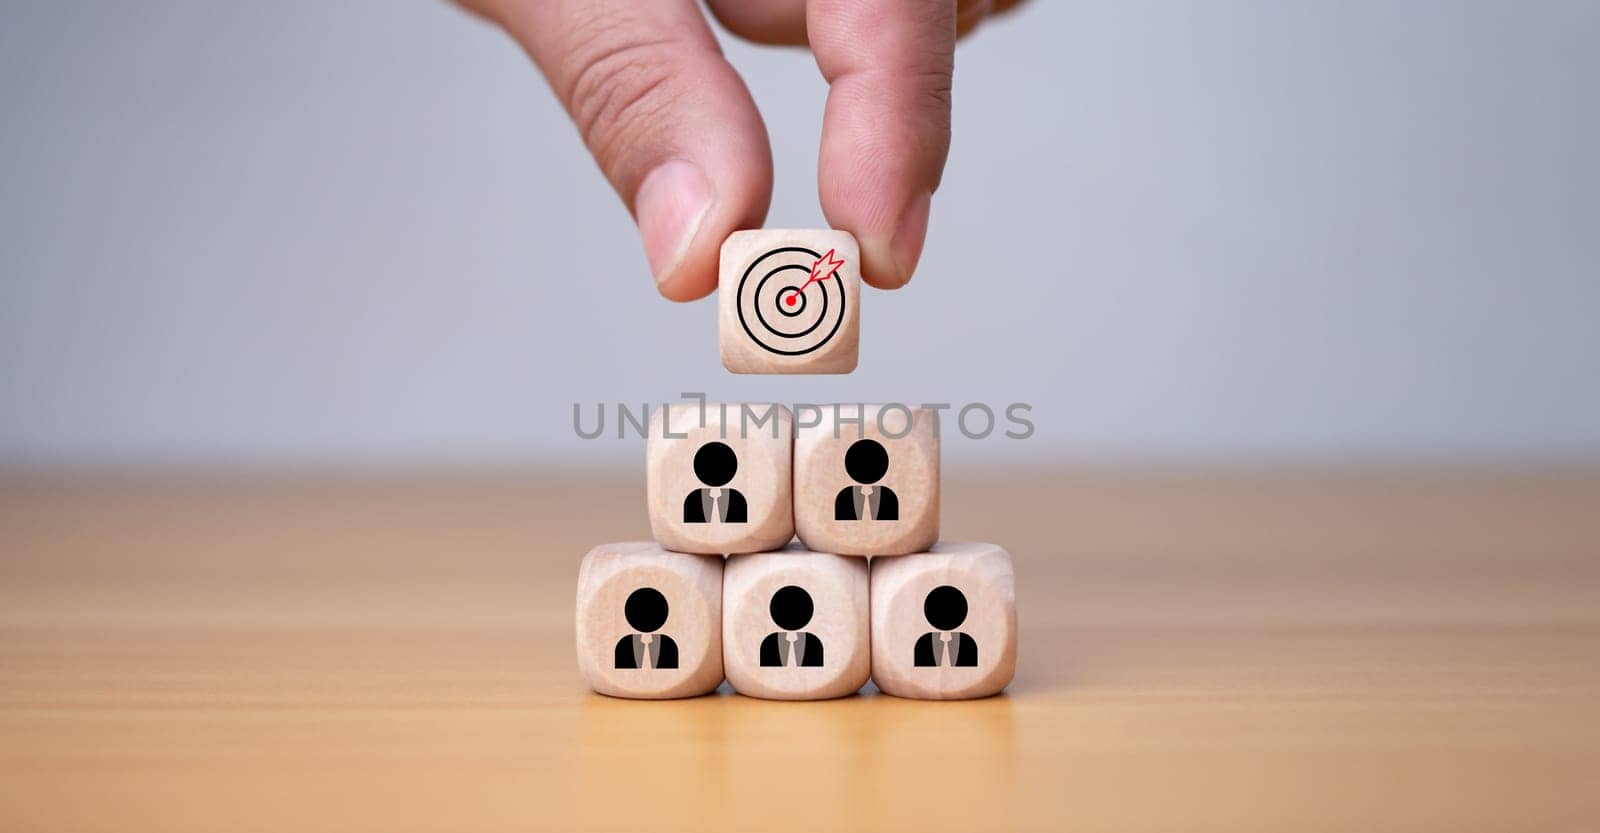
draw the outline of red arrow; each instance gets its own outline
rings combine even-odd
[[[833,277],[844,263],[843,259],[836,258],[836,249],[831,249],[814,263],[808,280],[800,287],[796,289],[785,299],[784,303],[790,306],[797,304],[801,294],[813,283]],[[828,267],[824,273],[824,266]]]

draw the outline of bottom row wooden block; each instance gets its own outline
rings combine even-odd
[[[1015,672],[1017,637],[1012,556],[992,544],[938,544],[926,553],[872,558],[870,570],[866,559],[788,547],[780,551],[727,557],[669,552],[650,542],[598,546],[585,557],[579,574],[576,625],[580,670],[596,692],[622,698],[665,699],[709,694],[725,678],[741,694],[770,699],[825,699],[853,694],[871,677],[885,694],[918,699],[960,699],[987,696],[1003,690]]]

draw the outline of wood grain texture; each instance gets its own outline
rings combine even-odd
[[[1002,548],[991,544],[942,542],[928,552],[872,559],[871,587],[872,677],[879,689],[891,695],[921,699],[968,699],[996,694],[1012,681],[1018,657],[1017,620],[1013,558]],[[930,609],[928,602],[936,590],[960,600],[960,609]],[[925,656],[918,656],[926,639]]]
[[[797,420],[793,466],[794,521],[797,536],[811,550],[851,555],[897,555],[925,551],[940,539],[941,449],[935,410],[853,403],[830,403]],[[860,491],[865,488],[877,492],[870,507]]]
[[[797,544],[781,551],[730,556],[726,564],[723,600],[724,671],[731,687],[740,694],[776,700],[813,700],[834,698],[856,693],[868,680],[872,666],[869,614],[868,566],[865,559],[828,553],[810,552]],[[785,608],[775,597],[784,588],[797,588],[809,602],[810,614]],[[784,645],[790,635],[808,637],[799,654],[800,667],[795,667]],[[777,656],[767,656],[769,639]],[[775,667],[765,664],[772,659],[781,664]]]
[[[616,697],[647,699],[670,699],[706,695],[723,683],[721,631],[723,559],[719,556],[668,552],[652,541],[598,545],[585,556],[579,569],[575,599],[575,649],[578,671],[596,692]],[[637,610],[629,608],[638,594],[651,594],[659,606],[646,602]],[[652,641],[648,647],[641,642],[646,636]]]
[[[574,592],[579,558],[597,542],[649,537],[638,476],[591,484],[435,477],[408,482],[242,483],[219,479],[0,481],[0,831],[107,831],[880,830],[1590,830],[1600,826],[1600,507],[1600,473],[1502,474],[982,477],[951,471],[945,492],[945,537],[1000,542],[1014,555],[1022,649],[1014,683],[998,698],[926,703],[873,694],[815,703],[774,703],[728,694],[675,702],[626,702],[589,694],[572,657]]]
[[[787,407],[766,403],[711,403],[664,406],[654,411],[649,424],[646,454],[646,491],[653,539],[673,551],[709,554],[760,552],[781,548],[793,538],[792,457],[794,423]],[[718,443],[726,449],[706,448]]]

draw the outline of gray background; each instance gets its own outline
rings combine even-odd
[[[965,42],[958,56],[954,146],[919,274],[908,289],[864,298],[861,370],[849,377],[734,378],[719,367],[712,301],[677,306],[656,297],[630,222],[526,58],[502,35],[442,3],[378,1],[245,3],[6,2],[0,45],[0,462],[15,464],[165,463],[238,465],[543,464],[637,460],[639,441],[580,443],[570,429],[572,401],[655,402],[695,389],[726,399],[1033,402],[1039,432],[1031,442],[951,440],[946,454],[968,461],[1600,460],[1600,94],[1600,3],[1367,2],[1035,3]],[[769,225],[816,225],[815,157],[824,88],[808,55],[724,41],[768,118],[779,176]]]

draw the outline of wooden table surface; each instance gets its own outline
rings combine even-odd
[[[728,694],[664,704],[611,700],[587,693],[574,667],[572,597],[579,558],[594,542],[647,538],[642,484],[632,477],[556,486],[508,476],[325,481],[13,476],[0,481],[0,829],[30,833],[111,831],[868,830],[1437,830],[1600,831],[1600,473],[992,476],[947,472],[945,538],[997,540],[1016,554],[1021,635],[1018,676],[1006,695],[969,703],[922,703],[868,693],[832,703],[769,703]]]

